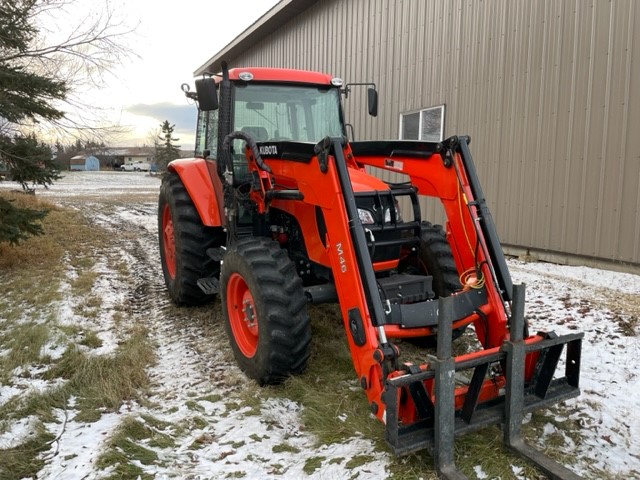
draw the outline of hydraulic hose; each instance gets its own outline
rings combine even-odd
[[[240,139],[245,141],[247,145],[251,150],[259,168],[266,172],[271,173],[272,171],[270,167],[264,163],[260,155],[259,150],[255,141],[252,136],[245,132],[241,131],[235,131],[230,133],[225,136],[222,145],[222,152],[229,152],[230,142],[234,139]]]

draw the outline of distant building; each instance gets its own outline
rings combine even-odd
[[[122,165],[130,163],[135,163],[140,162],[150,164],[153,168],[155,165],[155,147],[98,147],[88,149],[80,152],[69,160],[69,170],[77,171],[107,169],[119,170]],[[179,154],[179,158],[184,158],[193,156],[193,151],[180,150]],[[91,164],[92,168],[88,168],[87,161],[91,158],[98,160],[98,168],[95,168],[95,161],[91,160]],[[151,169],[157,171],[157,167]]]
[[[125,163],[134,163],[139,161],[151,164],[155,162],[155,147],[103,147],[101,148],[92,148],[81,152],[70,159],[69,170],[75,171],[80,170],[118,169]],[[90,161],[91,168],[88,166]]]
[[[155,162],[155,147],[107,147],[99,149],[91,149],[90,153],[100,159],[101,166],[106,168],[117,169],[125,163],[134,163],[139,161],[151,164]]]
[[[74,171],[84,171],[85,169],[85,162],[87,157],[84,155],[76,155],[69,160],[69,170]]]
[[[98,159],[94,156],[88,156],[85,160],[85,170],[90,171],[99,171],[100,169],[100,163]]]
[[[90,155],[80,154],[71,158],[69,162],[69,170],[74,171],[100,171],[100,160],[96,156]]]

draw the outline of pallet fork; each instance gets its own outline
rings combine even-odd
[[[578,395],[582,333],[559,336],[549,335],[541,342],[526,344],[523,339],[525,285],[514,285],[513,311],[511,318],[511,337],[498,351],[488,351],[471,360],[456,360],[451,353],[451,325],[453,318],[452,299],[447,297],[439,299],[439,323],[437,357],[432,360],[430,370],[391,379],[386,382],[384,398],[387,405],[386,439],[398,456],[425,448],[433,455],[435,469],[442,478],[452,480],[467,479],[456,467],[454,460],[454,436],[493,424],[502,424],[504,443],[514,452],[536,466],[554,480],[576,480],[582,478],[524,442],[521,435],[523,415],[534,410]],[[400,425],[393,413],[397,411],[398,395],[402,388],[418,385],[430,377],[435,378],[433,405],[426,396],[421,397],[427,404],[422,408],[433,411],[433,419],[423,419],[415,425]],[[477,401],[480,385],[490,365],[500,361],[506,364],[504,395],[490,406],[478,408]],[[455,372],[469,369],[474,371],[461,411],[455,410]],[[536,378],[530,385],[524,386],[525,354],[533,351],[541,352]],[[560,378],[552,378],[566,344],[565,375]]]

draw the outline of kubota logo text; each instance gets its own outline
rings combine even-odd
[[[275,145],[261,145],[263,146],[259,146],[259,151],[260,155],[277,155],[278,153],[277,146]]]

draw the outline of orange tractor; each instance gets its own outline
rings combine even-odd
[[[159,196],[159,237],[162,266],[167,287],[173,302],[184,305],[201,304],[220,296],[226,332],[239,367],[260,384],[277,383],[306,369],[311,338],[307,304],[338,302],[355,371],[374,415],[386,424],[386,439],[398,455],[429,448],[442,478],[466,478],[454,467],[454,435],[490,424],[503,424],[506,444],[542,468],[552,478],[580,478],[522,442],[520,428],[524,413],[578,395],[582,333],[558,336],[550,332],[530,335],[524,319],[524,286],[513,284],[469,151],[469,137],[452,137],[441,142],[403,141],[348,141],[341,103],[353,86],[321,73],[269,68],[228,68],[224,63],[221,74],[196,80],[196,92],[183,85],[186,96],[198,101],[199,111],[195,158],[170,162]],[[425,364],[402,362],[397,339],[438,346]],[[422,220],[419,196],[439,198],[447,217],[444,229]],[[479,346],[473,353],[452,356],[452,341],[472,324]],[[407,180],[400,183],[385,182],[367,172],[367,167],[395,172]],[[368,89],[369,114],[377,115],[377,93],[374,86]],[[563,356],[564,372],[555,373]],[[467,372],[467,381],[460,382],[461,372]]]

